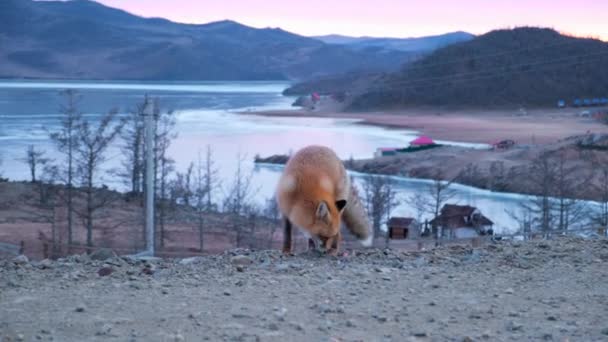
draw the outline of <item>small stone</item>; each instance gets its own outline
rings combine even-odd
[[[285,320],[285,316],[287,312],[287,309],[285,308],[275,308],[274,313],[275,317],[280,321],[284,321]]]
[[[279,326],[275,323],[271,323],[268,325],[268,329],[273,331],[277,331],[279,330]]]
[[[375,271],[379,273],[389,273],[392,271],[388,268],[384,267],[379,267],[375,268]]]
[[[148,275],[153,275],[155,273],[156,269],[156,267],[154,265],[148,264],[142,269],[141,273]]]
[[[507,324],[507,330],[512,331],[519,331],[523,330],[523,325],[517,323],[512,321],[509,321]]]
[[[181,342],[185,341],[185,339],[183,335],[179,334],[175,334],[173,337],[173,341],[177,342]]]
[[[601,334],[608,336],[608,327],[606,328],[605,328],[601,330]]]
[[[244,266],[240,265],[237,265],[236,268],[237,271],[240,272],[244,272],[245,269]]]
[[[350,319],[346,321],[346,326],[349,327],[356,327],[356,325],[354,321]]]
[[[187,265],[199,263],[202,259],[201,257],[191,257],[189,258],[185,258],[179,261],[179,264],[182,265]]]
[[[23,265],[29,263],[29,260],[27,256],[23,255],[19,255],[15,257],[11,260],[16,264],[19,265]]]
[[[548,315],[547,320],[552,321],[557,321],[557,317],[553,316],[549,316]]]
[[[104,324],[96,333],[97,336],[102,336],[109,335],[112,329],[112,326],[109,324]]]
[[[89,256],[91,260],[105,261],[106,260],[117,257],[116,253],[111,249],[107,248],[102,248],[97,250],[96,250],[92,253]]]
[[[234,265],[246,266],[250,265],[254,262],[250,257],[243,255],[236,255],[231,258],[231,263]]]
[[[113,273],[113,271],[114,271],[112,267],[103,267],[98,270],[97,274],[101,277],[107,276]]]
[[[223,295],[227,296],[231,296],[231,292],[229,290],[225,290],[223,293]]]
[[[413,333],[413,336],[416,337],[427,337],[428,335],[428,333],[426,332],[417,332]]]
[[[53,266],[53,264],[51,260],[49,259],[44,259],[39,263],[39,267],[42,269],[51,269]]]
[[[473,342],[473,339],[471,337],[467,336],[463,338],[463,342]]]
[[[17,334],[16,338],[18,342],[19,341],[23,341],[25,340],[25,336],[22,334]]]
[[[507,288],[504,292],[507,294],[514,294],[514,290],[511,288]]]
[[[83,305],[79,305],[81,306],[77,306],[75,310],[77,312],[85,312],[86,310],[85,306]]]

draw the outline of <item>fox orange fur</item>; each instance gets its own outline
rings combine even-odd
[[[292,224],[303,230],[310,237],[309,246],[314,244],[313,240],[318,240],[329,254],[337,254],[341,240],[340,228],[343,219],[347,228],[365,245],[369,246],[373,238],[367,216],[354,188],[351,184],[343,163],[331,149],[321,146],[309,146],[300,150],[290,158],[279,181],[276,194],[279,208],[285,220],[284,242],[283,249],[285,253],[292,253]]]

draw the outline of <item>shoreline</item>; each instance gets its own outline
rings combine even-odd
[[[520,115],[516,110],[445,110],[424,108],[426,109],[406,109],[398,111],[374,112],[361,113],[328,111],[309,112],[302,109],[237,112],[237,114],[248,115],[288,117],[307,117],[345,119],[356,119],[361,120],[355,124],[373,126],[393,130],[413,130],[437,140],[471,143],[482,143],[491,144],[497,141],[511,139],[521,144],[544,145],[556,143],[567,137],[592,133],[599,133],[608,134],[608,126],[588,117],[582,117],[578,115],[580,110],[571,108],[563,109],[537,109],[528,111],[526,115]]]

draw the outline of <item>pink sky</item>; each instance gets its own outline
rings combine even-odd
[[[608,0],[448,0],[442,1],[430,0],[235,0],[97,0],[101,3],[147,17],[163,17],[177,22],[198,23],[229,19],[256,27],[279,27],[292,32],[304,35],[320,35],[333,33],[357,36],[361,35],[402,37],[421,36],[460,30],[478,34],[494,29],[528,25],[550,27],[563,32],[579,36],[590,36],[608,40]]]

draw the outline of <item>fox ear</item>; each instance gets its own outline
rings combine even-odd
[[[347,201],[345,200],[339,200],[335,202],[335,204],[339,212],[343,210],[345,207],[347,203]]]
[[[326,202],[325,201],[321,201],[318,206],[317,208],[316,215],[317,219],[326,222],[330,222],[330,214],[328,206]]]

